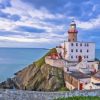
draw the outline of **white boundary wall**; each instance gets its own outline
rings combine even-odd
[[[58,59],[52,59],[47,56],[46,58],[45,56],[45,63],[58,68],[64,68],[65,67],[65,63],[64,60]]]

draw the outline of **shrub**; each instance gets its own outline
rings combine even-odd
[[[78,96],[74,97],[63,98],[53,99],[56,100],[100,100],[100,97],[93,96],[95,97],[90,96],[84,97],[86,96]]]

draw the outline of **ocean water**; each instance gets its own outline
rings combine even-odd
[[[48,53],[48,50],[46,49],[28,48],[0,48],[0,82],[5,80],[10,77],[13,77],[14,73],[26,67],[30,64],[42,57],[47,51]]]
[[[96,58],[100,60],[100,49],[96,49]]]
[[[47,49],[43,49],[27,48],[0,48],[0,82],[5,80],[10,77],[13,77],[14,73],[15,73],[20,70],[26,67],[30,64],[42,57],[44,54],[48,52],[48,51]],[[100,51],[98,48],[96,51],[96,58],[100,59]]]

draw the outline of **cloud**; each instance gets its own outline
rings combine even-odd
[[[3,12],[11,14],[11,15],[16,14],[20,15],[23,19],[23,17],[26,18],[24,17],[29,18],[30,17],[31,18],[35,18],[42,19],[42,20],[47,18],[48,19],[52,19],[63,18],[64,16],[60,14],[53,14],[49,12],[46,8],[42,7],[39,9],[38,9],[33,6],[27,5],[26,3],[22,2],[20,1],[22,0],[17,0],[15,1],[11,0],[11,2],[12,6],[10,7],[5,8],[7,9],[2,9]]]
[[[87,30],[98,28],[100,27],[100,15],[96,18],[90,19],[90,20],[86,22],[78,20],[76,20],[77,26],[79,28]]]
[[[15,42],[13,43],[17,42],[15,43],[21,43],[22,44],[23,42],[24,45],[29,44],[29,45],[32,44],[31,46],[35,44],[33,43],[40,45],[41,47],[41,43],[43,46],[44,44],[47,45],[48,43],[48,45],[52,43],[57,44],[59,42],[63,41],[64,37],[65,39],[65,33],[64,35],[60,35],[51,33],[49,34],[43,33],[39,35],[35,34],[30,33],[32,34],[28,33],[30,34],[28,35],[22,36],[24,35],[20,36],[22,35],[18,35],[14,34],[16,35],[12,35],[6,36],[7,35],[3,36],[0,36],[0,41],[3,41],[4,44],[4,42],[7,43],[13,42],[11,43]]]
[[[31,42],[38,43],[45,42],[49,42],[48,39],[42,38],[38,39],[40,38],[36,39],[34,39],[22,37],[13,37],[9,36],[9,37],[4,36],[0,36],[0,40],[2,41],[6,40],[4,41],[10,41],[14,42],[12,41],[17,42],[28,42],[26,43]]]
[[[64,6],[68,3],[71,2],[69,3],[76,4],[77,5],[82,3],[86,1],[84,0],[76,0],[78,1],[72,0],[52,0],[54,1],[48,0],[42,0],[44,1],[40,0],[21,0],[24,2],[30,5],[30,6],[34,6],[35,8],[40,9],[42,7],[44,7],[52,13],[60,13],[65,14],[63,13],[69,11],[67,10],[68,9],[64,10]],[[74,6],[70,6],[70,8],[72,7]],[[89,0],[85,0],[87,1]]]
[[[15,1],[11,0],[13,1],[11,1],[12,7],[8,7],[4,9],[1,10],[3,11],[1,12],[6,13],[10,15],[9,19],[3,19],[2,17],[1,21],[2,25],[5,24],[6,24],[6,27],[2,26],[0,29],[7,30],[11,30],[11,31],[15,29],[16,29],[16,27],[22,26],[39,28],[48,29],[49,32],[50,30],[50,26],[51,28],[54,27],[56,28],[56,24],[55,26],[52,24],[48,23],[45,21],[46,19],[49,20],[51,19],[52,20],[64,19],[65,17],[64,15],[60,14],[54,14],[50,13],[47,9],[42,7],[41,9],[37,9],[28,5],[24,3],[19,0]],[[22,6],[19,6],[20,5]],[[9,23],[10,22],[12,23]]]
[[[42,0],[44,1],[38,0],[33,0],[35,1],[31,0],[21,0],[24,2],[30,5],[31,6],[33,6],[38,9],[41,9],[41,7],[44,7],[48,10],[53,13],[55,13],[60,12],[58,11],[62,8],[60,7],[63,7],[66,2],[66,0],[60,0],[62,1],[58,0],[53,0],[53,2],[52,2],[49,0]]]
[[[75,19],[77,24],[77,27],[82,29],[83,33],[87,31],[85,30],[92,30],[98,28],[100,25],[100,17],[97,12],[98,4],[94,4],[93,1],[88,0],[84,1],[80,0],[77,0],[77,2],[74,0],[60,0],[62,1],[56,0],[51,1],[49,0],[42,0],[44,1],[38,0],[5,0],[3,1],[7,1],[9,4],[9,5],[4,2],[2,2],[3,0],[0,0],[0,37],[0,43],[1,41],[8,43],[10,44],[8,45],[12,45],[12,43],[15,43],[16,46],[21,43],[21,44],[26,45],[27,43],[27,46],[30,45],[36,44],[37,47],[39,43],[49,47],[50,45],[54,45],[66,39],[67,35],[67,30],[70,23],[73,19]],[[4,7],[2,6],[5,5]],[[1,46],[1,42],[0,44]]]
[[[5,9],[7,7],[11,7],[11,3],[9,2],[12,0],[0,0],[0,9]]]
[[[27,43],[32,46],[33,44],[30,43],[36,43],[38,47],[39,44],[45,45],[49,44],[49,47],[52,42],[54,43],[58,43],[59,41],[63,41],[64,37],[65,39],[65,35],[63,35],[63,32],[60,36],[58,33],[62,33],[60,32],[65,31],[65,25],[59,25],[52,23],[46,21],[49,20],[57,20],[62,19],[65,17],[60,14],[54,14],[50,13],[47,9],[43,8],[39,9],[29,7],[26,5],[23,4],[25,3],[19,2],[19,4],[17,0],[17,5],[14,5],[13,3],[15,2],[12,2],[12,6],[13,7],[9,7],[3,10],[1,10],[5,13],[9,13],[11,15],[16,15],[20,16],[20,20],[14,21],[10,19],[6,19],[2,18],[0,21],[1,21],[2,25],[0,28],[1,30],[9,32],[13,32],[13,35],[11,34],[3,36],[0,37],[0,41],[5,41],[9,43],[13,42],[20,43],[26,45],[25,43]],[[22,9],[21,7],[16,7],[18,6],[22,4]],[[24,9],[23,7],[25,7],[28,9]],[[6,24],[6,28],[5,26]],[[42,34],[39,34],[40,33]]]

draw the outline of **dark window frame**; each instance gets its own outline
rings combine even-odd
[[[76,52],[78,52],[78,49],[76,49]]]
[[[80,43],[80,46],[82,46],[82,43]]]
[[[78,43],[76,43],[76,46],[78,46]]]
[[[82,49],[80,49],[81,54],[82,53]]]
[[[71,59],[73,59],[73,56],[71,56]]]
[[[73,49],[71,49],[71,52],[73,52]]]
[[[73,42],[72,44],[71,42],[71,46],[74,46]]]
[[[87,58],[89,58],[88,55]]]

